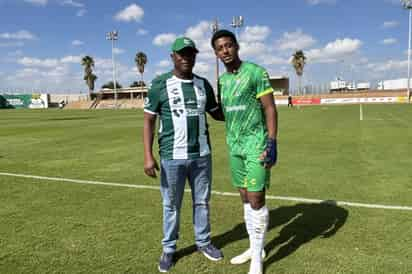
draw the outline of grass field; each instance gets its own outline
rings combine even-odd
[[[139,110],[5,110],[0,112],[0,273],[158,273],[157,265],[161,250],[161,197],[157,189],[71,183],[43,178],[27,178],[5,175],[8,173],[158,187],[158,181],[146,177],[143,172],[142,123],[143,112]],[[406,206],[405,210],[335,205],[268,198],[267,204],[270,210],[270,226],[266,243],[267,258],[265,262],[266,273],[412,273],[412,209],[412,160],[412,107],[408,105],[351,105],[307,107],[296,109],[279,108],[279,162],[272,172],[271,187],[267,195],[394,206]],[[249,265],[231,266],[228,259],[244,250],[248,244],[243,222],[240,200],[235,196],[212,195],[211,212],[213,242],[223,250],[226,259],[219,262],[210,262],[195,250],[193,237],[190,200],[187,192],[184,202],[177,264],[170,273],[247,273]],[[236,192],[230,185],[223,124],[209,120],[213,149],[214,178],[213,190],[223,192]]]

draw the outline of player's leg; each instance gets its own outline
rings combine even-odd
[[[230,155],[230,165],[231,169],[232,181],[233,186],[237,188],[239,192],[243,205],[245,226],[249,236],[249,241],[253,236],[253,229],[252,224],[250,218],[250,212],[251,208],[248,200],[247,199],[247,185],[246,174],[245,157],[238,155]],[[239,255],[234,257],[230,260],[231,264],[241,264],[245,263],[251,259],[251,249],[249,248]],[[261,255],[265,257],[265,254]]]
[[[189,160],[188,175],[189,183],[191,188],[193,215],[193,220],[196,244],[200,252],[201,252],[209,259],[215,261],[222,259],[223,255],[220,250],[219,250],[211,244],[210,235],[209,205],[212,179],[212,168],[211,155],[192,160]]]
[[[179,236],[180,215],[180,211],[182,203],[186,173],[185,160],[161,160],[161,184],[160,188],[162,196],[163,212],[163,240],[162,238],[163,253],[159,263],[159,271],[163,272],[167,272],[172,265],[173,254],[175,253],[177,240]]]
[[[247,190],[247,196],[251,207],[250,212],[250,223],[252,224],[253,236],[251,240],[251,262],[249,274],[259,274],[263,273],[263,266],[262,253],[264,249],[264,244],[265,236],[269,221],[269,213],[265,203],[265,189],[269,186],[270,176],[270,170],[265,169],[253,154],[246,162],[247,170],[247,179],[248,183]]]

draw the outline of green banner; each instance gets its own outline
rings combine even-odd
[[[28,108],[31,103],[32,99],[32,95],[24,94],[20,95],[0,95],[0,108]]]
[[[1,95],[0,93],[0,108],[16,109],[21,108],[46,108],[48,107],[47,103],[47,94],[42,95],[40,94],[27,94],[11,95],[5,94]]]

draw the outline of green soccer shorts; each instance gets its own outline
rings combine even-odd
[[[250,192],[259,192],[266,188],[269,188],[270,180],[270,169],[265,169],[261,163],[261,161],[259,158],[260,155],[252,154],[247,155],[229,155],[230,167],[231,167],[232,183],[234,187],[239,188],[246,188]]]

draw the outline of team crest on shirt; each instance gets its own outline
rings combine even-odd
[[[151,105],[149,97],[145,97],[144,102],[144,107],[147,108],[151,106]]]

